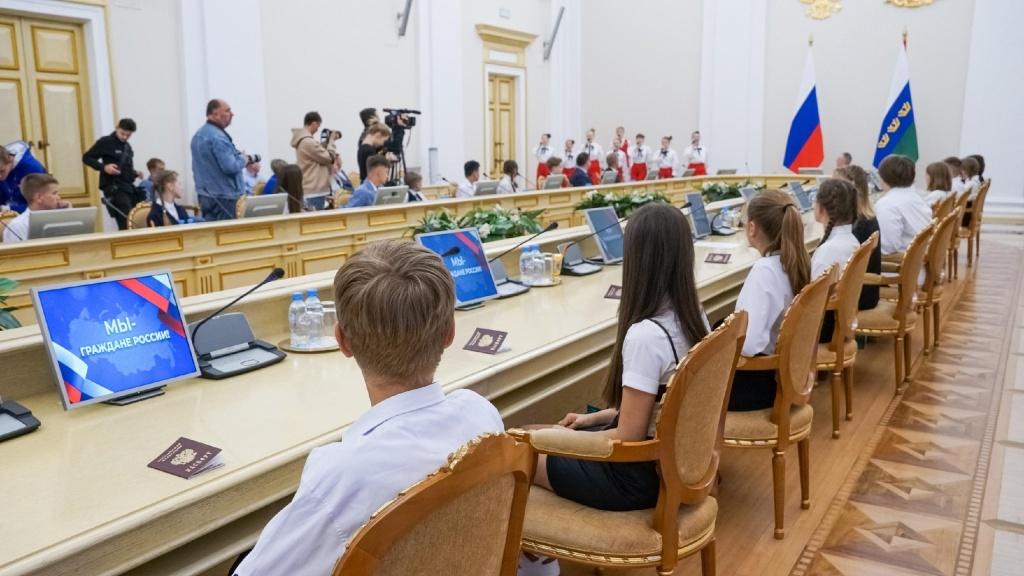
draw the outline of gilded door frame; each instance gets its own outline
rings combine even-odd
[[[44,0],[0,0],[0,12],[16,17],[78,24],[82,27],[84,50],[85,72],[90,108],[87,112],[87,125],[92,132],[82,136],[90,143],[101,135],[113,130],[117,116],[114,73],[110,45],[110,24],[108,0],[66,0],[62,1]],[[92,193],[96,193],[94,186]]]
[[[488,93],[491,75],[511,76],[515,78],[515,112],[516,149],[512,151],[512,156],[520,165],[521,174],[529,173],[524,164],[527,159],[525,151],[527,138],[527,71],[525,50],[537,36],[532,34],[485,24],[476,24],[476,31],[481,40],[483,60],[482,64],[483,140],[485,147],[482,164],[489,168],[493,163],[493,145],[490,127]],[[500,175],[491,174],[495,179]]]

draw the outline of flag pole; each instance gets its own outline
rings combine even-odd
[[[809,47],[813,47],[814,41],[813,34],[812,34],[810,35],[809,36],[808,43]]]
[[[907,46],[908,33],[908,30],[906,26],[905,26],[902,33],[902,39],[905,50]]]

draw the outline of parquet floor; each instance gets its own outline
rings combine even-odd
[[[1019,236],[985,237],[984,255],[976,267],[968,270],[962,257],[960,280],[953,285],[944,308],[942,340],[930,356],[921,355],[921,328],[914,334],[914,381],[901,396],[893,397],[892,344],[885,340],[872,341],[858,356],[853,422],[844,422],[841,439],[831,440],[829,387],[817,387],[813,396],[815,422],[811,448],[811,509],[799,509],[799,484],[795,453],[787,456],[786,540],[773,540],[770,454],[753,451],[724,451],[722,461],[717,546],[718,574],[839,575],[911,575],[1024,574],[1024,309],[1021,305],[1024,240]],[[675,574],[700,574],[699,560],[684,560]],[[588,567],[563,564],[562,575],[571,576],[593,573]],[[605,571],[610,575],[655,574],[651,570]]]

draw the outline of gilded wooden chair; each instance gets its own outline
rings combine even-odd
[[[361,183],[360,175],[358,171],[353,171],[348,173],[349,179],[352,184],[354,188],[358,188]]]
[[[958,250],[961,239],[959,235],[959,224],[954,228],[954,232],[951,237],[948,249],[948,258],[949,262],[948,266],[951,271],[952,278],[958,278]],[[966,210],[966,206],[970,196],[966,192],[958,194],[951,213],[958,215],[956,222],[962,222]]]
[[[845,420],[852,420],[853,388],[853,367],[857,354],[857,346],[854,337],[854,329],[857,319],[858,305],[870,257],[879,240],[879,233],[875,231],[850,257],[839,277],[826,309],[833,311],[835,317],[833,337],[829,343],[819,343],[816,359],[816,370],[831,374],[832,416],[833,438],[840,438],[840,385],[845,388]]]
[[[858,311],[855,334],[859,336],[886,336],[894,338],[895,394],[900,391],[905,380],[909,381],[911,361],[911,334],[916,325],[915,303],[918,287],[918,277],[924,262],[927,246],[935,227],[934,221],[920,231],[908,247],[899,275],[883,275],[867,274],[865,283],[883,286],[890,286],[894,285],[898,287],[897,302],[881,299],[875,309]]]
[[[836,266],[832,265],[828,271],[806,285],[794,299],[783,318],[774,354],[742,358],[737,370],[772,370],[776,372],[777,390],[773,407],[754,411],[726,413],[723,444],[727,447],[746,449],[772,449],[775,539],[783,539],[785,535],[784,521],[785,499],[785,455],[787,447],[794,442],[798,445],[801,491],[801,508],[806,509],[810,507],[809,478],[809,460],[810,436],[813,418],[813,407],[808,403],[815,380],[816,355],[819,347],[818,342],[825,310],[836,275]]]
[[[710,494],[716,483],[724,419],[732,378],[746,332],[747,313],[741,311],[730,316],[720,327],[692,348],[677,368],[662,399],[654,438],[638,442],[625,442],[591,432],[553,428],[521,433],[539,453],[604,462],[657,461],[660,480],[659,496],[655,509],[620,512],[592,509],[560,497],[538,486],[531,489],[523,535],[523,549],[529,552],[602,568],[656,567],[659,575],[670,575],[681,558],[700,552],[704,576],[715,574],[715,531],[718,503]]]
[[[236,210],[236,218],[240,219],[244,217],[245,209],[246,195],[241,195],[236,201],[235,212]]]
[[[348,202],[351,198],[352,194],[343,189],[340,190],[329,199],[330,204],[335,208],[343,208]]]
[[[448,464],[424,480],[411,487],[373,514],[353,537],[335,566],[333,574],[337,576],[403,576],[451,574],[470,574],[512,576],[516,574],[525,508],[536,459],[528,444],[520,442],[505,433],[479,437],[449,457]]]
[[[954,193],[950,193],[947,197],[932,206],[933,219],[943,220],[944,217],[952,212],[956,200],[956,196]]]
[[[924,262],[925,273],[923,282],[918,290],[916,311],[921,313],[923,322],[924,354],[930,354],[933,334],[937,344],[940,328],[941,300],[948,277],[946,270],[948,263],[947,256],[951,238],[959,225],[959,215],[951,212],[937,224],[927,250]],[[879,292],[890,301],[898,301],[899,289],[894,286],[883,286]]]
[[[5,230],[7,225],[15,218],[20,214],[16,211],[10,210],[5,210],[0,213],[0,223],[4,224],[0,228]],[[0,242],[2,242],[3,235],[0,229]]]
[[[971,216],[970,223],[965,227],[961,226],[958,230],[958,237],[967,241],[967,266],[971,268],[975,257],[980,257],[980,234],[983,216],[984,206],[991,183],[991,178],[982,183],[978,194],[970,208],[966,210]],[[954,257],[958,256],[959,241],[954,251]]]
[[[930,354],[933,343],[937,347],[940,333],[941,305],[945,286],[948,281],[948,273],[946,269],[947,253],[951,238],[959,227],[960,221],[956,213],[949,213],[939,222],[931,239],[925,260],[926,273],[924,282],[918,294],[918,306],[923,311],[924,354]]]
[[[152,203],[147,201],[137,203],[129,212],[128,217],[128,229],[146,228],[148,225],[147,219],[152,205]]]

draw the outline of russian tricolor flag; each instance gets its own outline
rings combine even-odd
[[[796,172],[801,168],[815,168],[820,166],[824,159],[824,151],[817,97],[812,52],[808,50],[795,112],[790,128],[785,153],[784,164],[789,170]]]

